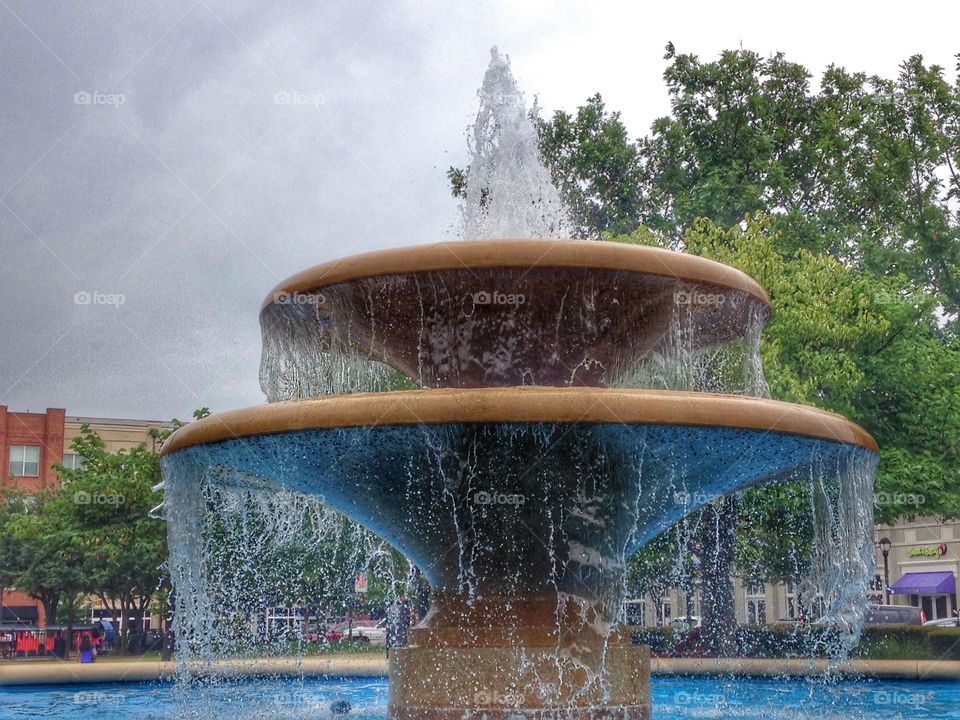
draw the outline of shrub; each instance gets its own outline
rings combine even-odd
[[[860,644],[851,655],[855,657],[869,659],[960,659],[960,628],[947,627],[895,625],[875,625],[863,627]],[[763,626],[741,626],[737,632],[738,656],[762,658],[825,657],[839,648],[838,630],[829,626],[802,624],[786,624]],[[631,634],[634,644],[647,644],[654,656],[675,656],[674,648],[685,638],[668,627],[635,629]]]
[[[649,646],[652,655],[661,656],[668,656],[672,655],[674,646],[683,638],[675,637],[672,627],[656,627],[654,628],[639,628],[632,631],[631,636],[633,644],[640,644]]]
[[[931,627],[929,634],[929,643],[935,659],[954,660],[960,660],[960,628],[956,627]]]

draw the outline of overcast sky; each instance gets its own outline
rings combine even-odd
[[[960,10],[903,5],[891,16],[883,5],[804,2],[787,5],[711,3],[626,4],[519,2],[420,2],[172,0],[157,3],[0,1],[0,403],[20,411],[66,406],[68,414],[182,420],[200,405],[220,410],[263,402],[257,379],[260,347],[258,308],[270,288],[293,272],[335,257],[380,248],[453,238],[458,210],[448,191],[443,171],[466,160],[465,130],[477,110],[476,94],[494,44],[507,54],[529,102],[536,94],[545,111],[572,109],[598,91],[638,137],[668,108],[662,77],[664,44],[711,59],[722,49],[742,46],[767,55],[780,49],[818,74],[830,62],[892,77],[903,58],[918,52],[952,70],[960,47]]]

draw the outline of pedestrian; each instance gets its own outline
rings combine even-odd
[[[66,659],[66,640],[62,631],[57,631],[54,638],[53,647],[53,655],[61,659]]]
[[[84,633],[80,641],[79,648],[79,663],[91,663],[95,660],[93,643],[89,634],[88,633]]]
[[[405,594],[389,605],[387,612],[387,633],[386,642],[388,656],[390,647],[401,647],[407,645],[409,631],[411,607]]]

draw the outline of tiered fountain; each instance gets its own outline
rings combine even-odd
[[[622,601],[625,558],[681,517],[720,495],[805,474],[842,477],[839,502],[871,492],[876,446],[867,432],[839,416],[810,408],[748,396],[630,387],[651,358],[667,356],[681,329],[701,349],[733,346],[770,317],[768,297],[754,281],[739,271],[701,258],[658,249],[604,242],[536,239],[446,242],[370,253],[327,263],[292,277],[271,292],[260,314],[265,341],[262,383],[271,402],[265,405],[211,416],[179,430],[163,449],[168,495],[208,477],[314,494],[394,545],[423,572],[433,589],[431,611],[412,633],[410,646],[390,652],[390,717],[408,719],[527,716],[649,718],[649,652],[616,623]],[[856,527],[865,540],[835,562],[834,590],[862,588],[871,571],[860,565],[870,528]],[[198,530],[182,519],[172,541]],[[400,382],[414,389],[354,392],[395,386]],[[331,387],[345,392],[313,398]]]

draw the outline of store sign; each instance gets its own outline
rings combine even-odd
[[[911,557],[940,557],[946,554],[947,550],[947,546],[944,542],[936,546],[923,546],[911,548],[907,551],[907,555]]]
[[[359,574],[355,576],[355,593],[362,594],[366,594],[368,591],[368,580],[366,574]]]

